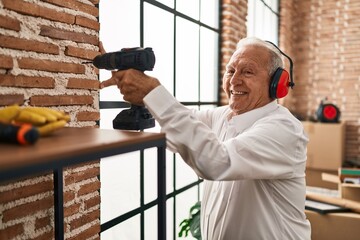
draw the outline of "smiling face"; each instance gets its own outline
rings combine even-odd
[[[252,45],[243,45],[233,54],[226,68],[226,71],[223,78],[223,88],[229,99],[229,105],[232,110],[232,115],[238,115],[263,106],[272,101],[269,95],[269,86],[270,82],[269,69],[270,54],[268,49],[264,46]]]

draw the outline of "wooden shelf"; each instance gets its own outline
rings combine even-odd
[[[34,145],[24,146],[0,143],[0,182],[8,181],[32,175],[37,175],[49,171],[53,172],[54,184],[54,206],[55,240],[64,240],[64,224],[63,220],[64,216],[63,199],[63,168],[69,166],[96,160],[101,158],[148,148],[157,147],[158,153],[158,240],[166,239],[166,176],[165,151],[166,145],[165,134],[161,133],[137,132],[133,131],[113,130],[107,130],[95,128],[73,128],[67,127],[59,130],[49,137],[40,138]],[[117,225],[118,219],[104,224],[100,229],[107,229]]]
[[[159,141],[165,141],[165,135],[161,133],[138,132],[107,129],[89,128],[73,128],[67,127],[56,132],[51,136],[40,138],[34,145],[22,146],[11,144],[0,144],[0,181],[13,177],[19,176],[5,176],[8,171],[16,171],[22,169],[38,167],[38,171],[52,170],[55,166],[62,167],[109,156],[142,149],[157,145]],[[25,173],[20,174],[25,176]]]

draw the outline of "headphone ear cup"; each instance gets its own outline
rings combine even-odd
[[[270,97],[274,99],[282,98],[286,96],[288,93],[290,83],[289,78],[289,74],[285,69],[279,68],[278,68],[273,75],[270,85]]]

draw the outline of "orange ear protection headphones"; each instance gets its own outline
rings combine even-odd
[[[270,95],[271,98],[276,99],[285,97],[288,93],[289,88],[290,86],[292,90],[295,85],[293,81],[292,71],[293,69],[293,63],[291,58],[283,52],[273,43],[269,41],[265,42],[269,43],[279,50],[279,52],[283,55],[289,60],[290,64],[290,74],[284,69],[279,67],[275,72],[272,77],[271,79],[269,91]],[[290,79],[289,81],[289,77],[290,75]]]

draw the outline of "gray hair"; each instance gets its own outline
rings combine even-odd
[[[250,45],[260,46],[265,48],[269,50],[270,57],[268,73],[270,77],[273,75],[278,68],[284,68],[284,63],[282,59],[282,55],[278,49],[270,43],[267,42],[255,37],[248,37],[240,40],[237,44],[237,49],[243,46]]]

